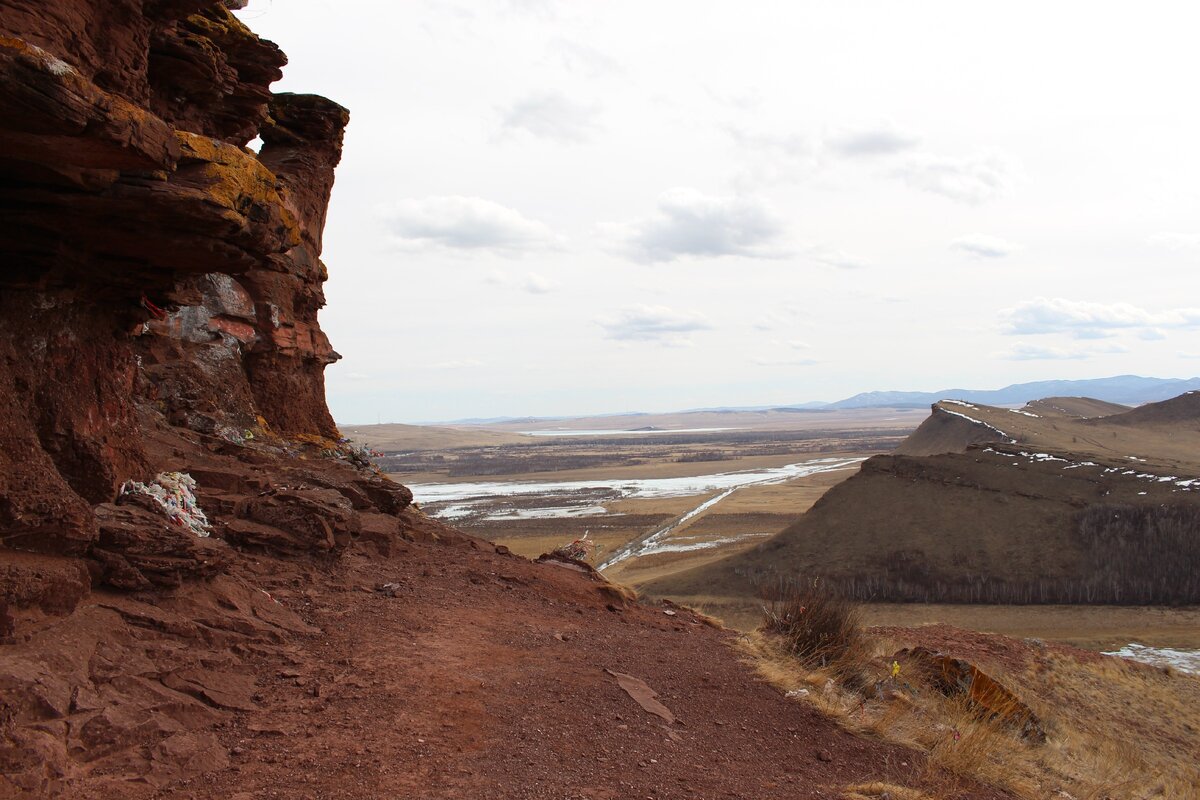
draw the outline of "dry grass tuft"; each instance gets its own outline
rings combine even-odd
[[[935,800],[929,795],[916,789],[880,782],[874,782],[866,784],[845,787],[840,796],[841,800],[883,800],[887,798],[891,800]]]
[[[610,582],[597,585],[596,590],[606,601],[622,606],[628,606],[637,602],[638,598],[637,592],[631,588],[624,585]]]
[[[829,670],[841,681],[856,680],[861,666],[870,656],[870,646],[863,630],[861,609],[859,605],[836,594],[824,582],[812,581],[781,581],[763,589],[764,617],[762,630],[777,637],[785,651],[806,666]]]
[[[700,623],[719,630],[729,630],[723,618],[709,613],[704,605],[698,607],[682,606],[691,612]]]

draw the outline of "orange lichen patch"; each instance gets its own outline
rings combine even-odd
[[[16,52],[35,62],[39,68],[57,77],[75,76],[78,74],[74,67],[51,53],[36,45],[15,37],[0,37],[0,45]]]
[[[287,249],[301,243],[300,225],[295,215],[290,209],[285,193],[279,188],[276,176],[256,158],[239,147],[205,136],[185,131],[175,131],[181,147],[183,162],[202,162],[207,194],[213,202],[228,209],[239,221],[252,216],[251,209],[257,205],[281,221],[285,231],[284,244]]]
[[[234,36],[256,41],[260,40],[258,36],[229,10],[223,6],[216,6],[210,9],[206,9],[207,14],[192,14],[187,19],[189,24],[203,31],[212,38]],[[213,19],[217,15],[221,19]]]
[[[30,44],[19,38],[4,36],[0,36],[0,47],[11,49],[20,52],[28,52],[31,46]]]
[[[337,442],[329,438],[316,434],[299,433],[301,434],[296,434],[291,437],[294,441],[302,443],[314,445],[322,448],[335,449],[340,445]]]
[[[163,120],[122,97],[105,91],[59,57],[21,38],[0,35],[0,69],[5,84],[13,89],[5,109],[28,109],[24,126],[7,126],[2,147],[7,158],[42,163],[81,186],[102,188],[116,180],[116,171],[173,168],[179,152],[170,127]],[[78,168],[109,171],[80,176]]]

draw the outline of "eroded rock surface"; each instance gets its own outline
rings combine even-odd
[[[219,767],[228,757],[209,729],[231,711],[254,707],[240,664],[248,655],[282,647],[287,634],[309,628],[246,577],[256,558],[279,556],[326,566],[366,533],[371,548],[385,553],[415,527],[402,519],[412,495],[347,455],[324,401],[323,369],[338,358],[316,320],[324,301],[321,236],[349,112],[323,97],[270,92],[287,60],[277,46],[256,36],[230,12],[238,3],[209,0],[12,0],[0,5],[0,553],[0,791],[63,792],[103,774],[139,774],[150,785]],[[191,473],[213,534],[206,538],[172,523],[154,503],[121,494],[126,481],[149,481],[165,470]],[[258,154],[245,147],[257,135],[264,143]]]
[[[285,59],[276,46],[253,35],[222,3],[197,1],[78,0],[65,3],[7,3],[0,12],[0,245],[6,269],[0,276],[0,406],[7,421],[0,474],[0,534],[8,546],[83,555],[99,535],[91,507],[113,500],[123,481],[146,476],[159,456],[145,438],[146,414],[203,434],[262,433],[337,436],[323,398],[323,367],[337,358],[317,323],[326,271],[319,258],[325,213],[348,112],[322,97],[270,94]],[[258,155],[243,146],[257,134],[266,142]]]

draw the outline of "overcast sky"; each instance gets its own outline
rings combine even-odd
[[[352,110],[324,243],[330,278],[321,322],[344,359],[327,371],[329,403],[339,423],[422,421],[507,415],[549,415],[834,400],[869,389],[993,388],[1027,380],[1136,374],[1187,378],[1200,373],[1200,47],[1200,4],[1184,2],[667,2],[253,0],[239,16],[290,55],[278,90],[323,93]]]

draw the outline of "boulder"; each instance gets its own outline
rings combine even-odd
[[[223,543],[198,536],[189,530],[169,523],[163,515],[137,505],[101,504],[94,509],[100,535],[89,553],[103,565],[102,580],[113,587],[128,590],[139,590],[153,585],[170,587],[179,585],[185,580],[205,577],[217,573],[228,559],[228,549]]]
[[[1045,743],[1046,735],[1040,719],[1016,694],[971,662],[956,658],[921,647],[897,651],[895,658],[911,664],[926,683],[947,696],[964,696],[970,705],[982,714],[1001,721],[1019,732],[1023,738],[1039,743]]]
[[[328,553],[345,548],[359,531],[361,523],[349,499],[336,490],[319,488],[291,489],[284,488],[270,491],[259,496],[246,498],[238,504],[236,511],[237,519],[226,524],[226,537],[240,544],[265,547],[279,551]]]

